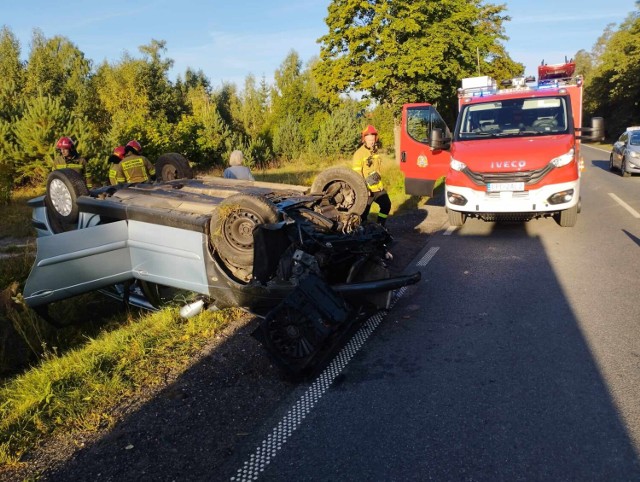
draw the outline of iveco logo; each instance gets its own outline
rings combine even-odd
[[[526,165],[526,161],[522,160],[516,160],[512,161],[492,161],[491,164],[491,168],[513,168],[520,169],[525,167]]]

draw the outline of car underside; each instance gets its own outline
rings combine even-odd
[[[256,334],[271,354],[289,372],[299,374],[311,368],[324,353],[336,344],[337,336],[375,310],[387,308],[394,289],[418,282],[420,273],[391,277],[386,258],[391,237],[384,227],[359,221],[369,196],[363,179],[347,168],[331,168],[319,174],[311,187],[224,179],[213,177],[162,180],[152,184],[120,185],[88,190],[74,170],[62,169],[49,175],[46,194],[29,202],[33,209],[33,223],[38,233],[38,255],[24,289],[25,302],[47,318],[47,304],[97,289],[137,306],[156,309],[177,299],[188,307],[209,308],[243,307],[263,318]],[[165,162],[163,172],[185,173],[183,158],[173,152],[168,158],[178,163],[173,171],[170,162]]]

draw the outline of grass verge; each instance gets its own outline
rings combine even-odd
[[[179,318],[176,309],[168,309],[161,312],[146,315],[133,319],[119,330],[103,333],[80,348],[69,351],[61,356],[48,356],[40,365],[13,379],[0,388],[0,465],[10,465],[18,463],[22,455],[37,444],[42,437],[62,432],[93,431],[112,425],[113,408],[142,388],[151,388],[159,385],[172,373],[182,371],[189,363],[192,356],[203,348],[208,341],[232,320],[240,316],[240,310],[208,311],[186,321]]]

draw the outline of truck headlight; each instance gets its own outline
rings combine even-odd
[[[568,164],[574,160],[574,149],[572,148],[567,153],[557,157],[551,160],[551,163],[556,167],[560,167],[564,166]]]
[[[453,158],[451,158],[450,163],[450,168],[456,171],[461,171],[467,168],[466,164],[457,160]]]

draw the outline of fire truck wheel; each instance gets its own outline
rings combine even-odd
[[[81,174],[72,169],[66,168],[52,171],[47,178],[47,185],[45,197],[45,203],[51,228],[54,233],[58,233],[68,231],[76,228],[79,214],[79,210],[77,204],[78,197],[88,195],[89,191]]]
[[[276,206],[266,198],[253,194],[242,193],[230,196],[221,203],[210,221],[210,236],[212,244],[222,259],[232,260],[235,268],[242,267],[251,271],[253,266],[253,231],[259,224],[270,224],[278,221],[278,212]]]
[[[452,226],[461,226],[465,223],[467,215],[464,213],[457,211],[455,211],[448,209],[447,212],[449,224]]]
[[[311,189],[311,194],[324,194],[339,211],[361,215],[364,211],[367,205],[369,194],[366,184],[362,176],[355,171],[342,167],[333,167],[325,170],[318,174],[313,183]]]
[[[578,205],[574,206],[574,207],[564,210],[557,214],[555,218],[557,223],[562,227],[572,227],[576,225],[578,214]]]
[[[627,170],[627,164],[626,157],[623,157],[622,160],[620,168],[620,172],[622,177],[628,177],[631,175],[630,174]]]
[[[179,153],[167,153],[160,156],[155,163],[156,176],[159,181],[169,181],[177,179],[193,179],[193,171],[187,159]]]

